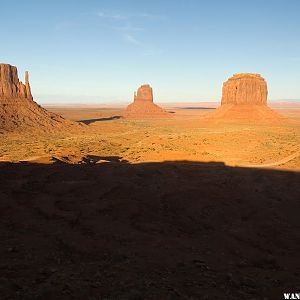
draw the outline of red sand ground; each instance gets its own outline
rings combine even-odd
[[[260,124],[281,124],[289,121],[288,119],[273,110],[267,106],[259,105],[236,105],[226,104],[217,108],[215,111],[208,115],[204,116],[204,118],[207,122],[222,123],[226,123],[249,124],[253,123]]]

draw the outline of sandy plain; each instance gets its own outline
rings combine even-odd
[[[278,168],[300,170],[300,159],[297,154],[300,150],[300,107],[296,104],[275,104],[274,109],[281,114],[289,118],[290,122],[286,124],[263,125],[259,124],[210,124],[200,120],[202,116],[214,110],[216,104],[202,103],[180,104],[164,106],[171,113],[169,119],[131,120],[122,118],[124,107],[69,106],[45,107],[51,111],[57,113],[68,119],[75,121],[81,121],[88,125],[76,132],[61,132],[38,134],[32,132],[2,135],[0,145],[0,161],[24,161],[29,160],[38,162],[45,161],[54,157],[79,163],[84,156],[96,156],[103,157],[114,156],[131,163],[144,162],[152,162],[175,160],[184,160],[202,162],[223,162],[227,165],[236,166],[268,165]],[[294,154],[295,158],[289,160]]]

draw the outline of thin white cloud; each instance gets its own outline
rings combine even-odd
[[[129,43],[136,46],[140,47],[144,47],[143,43],[135,36],[140,32],[144,30],[144,28],[133,26],[130,24],[128,23],[120,26],[112,27],[112,28],[120,33],[123,39],[124,40]]]
[[[132,44],[137,46],[142,47],[144,46],[143,43],[142,43],[135,38],[135,37],[128,33],[125,33],[123,36],[124,39],[128,42]]]
[[[153,20],[154,19],[164,19],[165,17],[166,16],[152,14],[150,13],[134,13],[130,14],[126,13],[121,13],[111,12],[103,10],[104,11],[98,11],[96,14],[98,17],[110,19],[119,20],[127,20],[135,18],[135,19],[138,18]]]
[[[154,20],[161,19],[161,20],[166,18],[165,16],[161,15],[152,14],[148,13],[139,13],[132,16],[134,17],[148,19],[152,19]]]
[[[160,49],[158,49],[150,45],[145,44],[139,40],[133,35],[129,33],[124,33],[123,35],[123,39],[128,43],[140,48],[141,52],[141,54],[139,55],[146,57],[154,56],[162,54],[164,52]]]
[[[127,25],[117,26],[112,27],[113,29],[124,32],[137,32],[144,31],[144,28],[140,27],[133,26],[130,24],[125,24]]]
[[[128,16],[124,14],[114,13],[110,13],[102,11],[100,11],[96,13],[97,16],[103,18],[113,19],[118,20],[124,20],[128,19]]]
[[[139,32],[146,30],[142,27],[133,25],[139,20],[140,24],[141,19],[146,20],[152,21],[165,18],[164,16],[147,13],[134,13],[130,14],[126,13],[118,13],[104,10],[96,12],[96,15],[101,18],[109,20],[117,25],[113,26],[111,23],[108,27],[119,32],[121,39],[127,43],[135,46],[141,50],[141,56],[152,56],[160,54],[164,52],[152,46],[144,43],[137,37]]]

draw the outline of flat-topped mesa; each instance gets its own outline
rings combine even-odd
[[[246,104],[255,105],[267,105],[267,94],[268,96],[267,84],[264,78],[260,74],[248,73],[239,73],[230,78],[223,84],[221,105],[227,104],[240,105]]]
[[[134,94],[134,102],[144,101],[148,101],[153,102],[153,91],[149,84],[143,84]]]
[[[20,81],[19,81],[17,68],[8,64],[0,64],[0,98],[9,98],[7,99],[16,98],[21,98],[32,99],[31,91],[29,81],[29,76],[27,70],[25,73],[25,84],[24,84]]]
[[[221,104],[217,109],[202,117],[206,122],[219,123],[234,123],[257,124],[270,124],[286,122],[286,119],[267,106],[267,97],[268,93],[267,88],[267,84],[263,77],[259,74],[245,73],[239,73],[241,74],[236,74],[223,83],[222,97]]]

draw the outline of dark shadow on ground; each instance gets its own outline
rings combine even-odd
[[[128,163],[128,161],[119,156],[102,156],[90,155],[86,155],[79,158],[80,159],[76,158],[74,163],[74,157],[70,156],[55,156],[49,157],[49,158],[48,162],[53,165],[55,164],[64,165],[74,164],[75,162],[78,164],[88,164],[109,163]],[[37,164],[39,163],[39,159],[37,160],[23,160],[19,162],[24,165],[33,164]]]
[[[115,163],[128,163],[128,161],[127,160],[123,160],[121,157],[117,156],[99,156],[91,155],[87,155],[83,157],[82,162],[88,164],[96,164],[100,162],[105,162],[110,163],[114,162]]]
[[[0,164],[0,265],[1,269],[0,290],[1,299],[216,299],[281,299],[284,292],[296,291],[300,281],[300,217],[300,174],[292,172],[231,167],[218,163],[173,162],[132,164],[119,162],[120,158],[107,158],[108,163],[71,165],[67,164],[42,165],[38,164]]]
[[[93,119],[81,120],[77,122],[83,123],[87,125],[100,121],[107,121],[114,120],[122,118],[122,116],[113,116],[109,117],[106,117]]]

